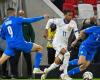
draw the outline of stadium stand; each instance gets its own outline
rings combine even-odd
[[[99,0],[83,0],[83,3],[95,5],[97,5],[97,1]]]
[[[65,0],[65,3],[69,3],[75,5],[77,5],[79,0]]]
[[[100,19],[100,4],[97,4],[97,18]]]
[[[78,6],[79,18],[80,18],[84,19],[89,18],[94,16],[94,12],[93,7],[91,4],[78,4]]]
[[[74,12],[74,16],[73,14],[74,17],[77,13],[76,14],[76,10],[73,4],[69,3],[64,3],[63,6],[63,11],[67,9],[68,10],[72,10]]]

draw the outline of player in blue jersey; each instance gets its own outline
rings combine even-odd
[[[84,70],[88,67],[93,59],[98,48],[100,48],[100,26],[92,26],[92,27],[85,29],[81,31],[80,32],[79,38],[76,40],[74,41],[76,42],[72,43],[75,47],[75,44],[79,41],[77,40],[83,39],[84,39],[86,35],[88,35],[87,39],[84,40],[81,45],[79,49],[79,54],[78,55],[79,59],[75,59],[69,62],[69,65],[79,65],[79,67],[77,67],[69,71],[68,70],[68,74],[63,74],[60,76],[63,77],[64,80],[68,80],[66,78],[68,77],[65,75],[67,75],[71,76]]]
[[[80,32],[79,38],[72,43],[73,47],[74,46],[77,44],[78,40],[83,39],[84,39],[86,35],[88,35],[87,39],[84,40],[81,45],[79,49],[79,52],[78,57],[80,58],[76,59],[75,59],[69,62],[69,65],[77,65],[79,66],[73,69],[68,71],[68,74],[67,73],[66,71],[66,74],[61,74],[61,77],[66,80],[67,80],[66,77],[67,79],[67,75],[72,76],[72,75],[76,75],[75,74],[80,72],[86,69],[90,64],[94,57],[97,50],[98,49],[100,49],[100,26],[92,26],[92,27],[85,29],[81,31]]]
[[[1,58],[0,59],[0,64],[3,64],[6,60],[10,58],[10,56],[14,56],[15,55],[15,51],[17,50],[21,50],[26,53],[30,52],[31,51],[35,51],[35,52],[40,54],[37,59],[37,66],[39,66],[41,59],[42,50],[43,50],[42,46],[38,45],[34,43],[28,42],[26,42],[23,36],[22,29],[22,23],[25,22],[30,23],[39,21],[45,18],[49,18],[48,17],[47,15],[31,18],[25,18],[16,16],[16,12],[14,8],[8,8],[7,11],[8,18],[5,20],[2,26],[1,31],[1,37],[5,40],[6,40],[7,47],[6,48]]]

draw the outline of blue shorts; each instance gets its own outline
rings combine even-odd
[[[14,56],[16,52],[16,50],[20,50],[26,53],[31,52],[32,46],[33,48],[33,43],[24,41],[25,42],[21,42],[13,43],[12,45],[12,43],[8,45],[4,52],[6,55],[10,56]]]
[[[93,59],[96,53],[96,50],[95,49],[91,49],[87,48],[83,45],[81,45],[79,49],[79,51],[78,58],[79,56],[83,56],[87,59],[86,60],[91,62]]]

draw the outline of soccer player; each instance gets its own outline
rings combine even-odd
[[[79,59],[75,59],[69,62],[69,65],[79,65],[79,67],[77,67],[69,71],[68,72],[69,77],[70,76],[75,75],[75,74],[80,72],[84,70],[89,66],[93,59],[96,53],[97,49],[99,49],[100,47],[100,26],[92,26],[92,27],[85,29],[80,32],[80,37],[76,40],[75,41],[73,44],[75,45],[76,44],[78,40],[83,39],[84,39],[87,34],[88,36],[82,43],[79,49],[79,55],[78,53]]]
[[[36,22],[48,17],[47,15],[42,16],[38,17],[30,18],[17,17],[16,14],[16,12],[14,8],[8,8],[7,11],[8,18],[5,20],[2,26],[1,31],[1,36],[5,41],[6,39],[7,46],[1,58],[0,59],[0,65],[4,63],[6,60],[10,58],[10,56],[14,56],[16,54],[14,54],[16,50],[20,50],[26,53],[30,52],[31,51],[36,51],[34,52],[38,53],[42,54],[42,50],[43,50],[42,46],[38,45],[37,44],[25,41],[24,36],[23,38],[22,27],[22,23],[25,22],[29,23]],[[41,60],[41,56],[39,56],[37,60],[37,66],[39,65]]]
[[[53,47],[56,51],[55,60],[53,64],[51,64],[49,68],[44,69],[44,73],[41,77],[41,80],[43,80],[47,77],[46,76],[48,73],[49,72],[54,69],[58,67],[62,60],[63,60],[63,65],[65,65],[64,74],[66,74],[68,65],[69,57],[70,59],[70,54],[67,50],[68,39],[72,30],[74,30],[76,37],[77,39],[78,35],[78,32],[76,31],[78,31],[76,22],[73,20],[72,21],[73,13],[73,12],[69,10],[65,10],[64,13],[64,18],[59,18],[49,19],[46,26],[46,33],[48,29],[52,23],[56,24],[57,28],[56,27],[56,31],[53,41]],[[67,75],[68,79],[69,80],[70,80],[70,77],[68,76]],[[64,61],[63,59],[64,57]]]
[[[49,66],[50,65],[54,62],[55,56],[56,51],[55,50],[52,45],[52,43],[56,30],[56,26],[53,22],[48,29],[48,33],[44,35],[44,37],[47,41],[47,48],[48,62]]]

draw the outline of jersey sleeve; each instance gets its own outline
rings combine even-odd
[[[85,32],[83,33],[90,34],[95,31],[96,26],[92,26],[92,27],[87,28],[83,30]]]
[[[39,17],[27,18],[21,17],[17,17],[18,22],[21,23],[25,22],[30,23],[39,21],[45,18],[43,17],[45,16],[39,16]]]
[[[75,21],[73,19],[70,24],[70,25],[72,28],[74,32],[76,38],[78,38],[79,34],[77,25]]]

